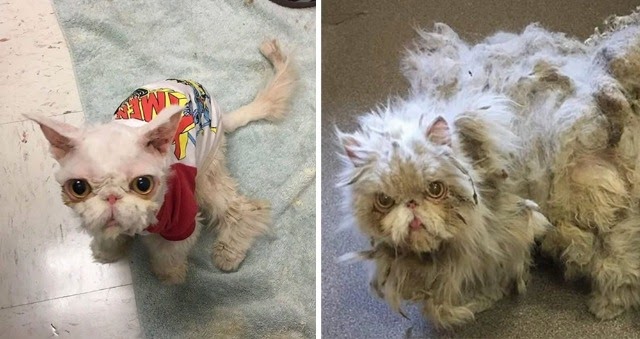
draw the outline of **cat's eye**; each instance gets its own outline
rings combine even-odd
[[[383,193],[378,193],[375,198],[374,205],[374,206],[378,211],[383,212],[384,212],[390,209],[395,203],[394,199],[387,195]]]
[[[144,175],[146,176],[141,176],[136,178],[131,182],[130,187],[133,190],[137,193],[142,195],[146,195],[148,194],[153,190],[154,186],[154,182],[153,177],[149,175]]]
[[[70,179],[65,183],[64,188],[65,192],[72,198],[78,200],[86,198],[91,192],[91,187],[87,181],[83,179]]]
[[[440,199],[446,195],[447,191],[447,187],[442,182],[438,181],[434,181],[429,184],[426,192],[428,196],[429,197],[433,199]]]

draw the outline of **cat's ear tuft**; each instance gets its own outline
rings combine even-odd
[[[341,145],[342,144],[345,154],[353,164],[357,167],[364,165],[368,159],[366,152],[362,148],[360,141],[354,136],[340,133],[338,134]]]
[[[173,105],[167,107],[158,113],[156,117],[147,125],[143,127],[142,143],[146,147],[148,147],[164,155],[168,152],[173,141],[185,106]]]
[[[426,137],[433,143],[438,145],[442,145],[451,146],[451,132],[448,124],[442,116],[438,116],[428,127],[426,131]]]
[[[45,137],[50,142],[50,151],[54,159],[59,160],[66,156],[70,152],[72,151],[76,144],[75,139],[79,133],[80,129],[71,125],[56,120],[48,117],[32,114],[22,114],[28,119],[38,123]]]

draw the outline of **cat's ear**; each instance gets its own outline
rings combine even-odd
[[[72,151],[76,144],[76,139],[79,135],[80,129],[71,125],[56,120],[49,117],[46,117],[33,114],[24,114],[25,117],[39,124],[40,127],[45,137],[50,142],[50,151],[55,160],[60,160],[65,156],[71,151]]]
[[[366,164],[368,161],[368,157],[367,153],[363,150],[361,142],[353,135],[345,134],[338,132],[338,136],[341,144],[343,148],[345,154],[354,165],[355,167],[359,167]]]
[[[438,145],[442,145],[451,146],[451,132],[448,124],[442,116],[438,116],[426,129],[426,137],[433,143]]]
[[[157,116],[147,125],[143,127],[142,134],[142,140],[143,146],[148,147],[159,152],[160,154],[165,155],[169,150],[169,148],[173,140],[185,106],[173,105],[165,108],[157,114]]]

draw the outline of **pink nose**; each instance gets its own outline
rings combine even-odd
[[[408,208],[413,209],[417,206],[417,202],[416,204],[415,200],[412,200],[408,202],[407,201],[406,205]]]
[[[115,203],[119,198],[112,194],[110,194],[107,199],[110,205],[114,205]]]

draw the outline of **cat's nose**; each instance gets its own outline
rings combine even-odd
[[[112,194],[108,195],[108,196],[106,200],[109,202],[110,205],[114,205],[115,203],[115,202],[120,198]]]
[[[406,203],[406,206],[411,209],[414,209],[417,205],[418,204],[414,201],[416,200],[410,200],[410,201]]]

